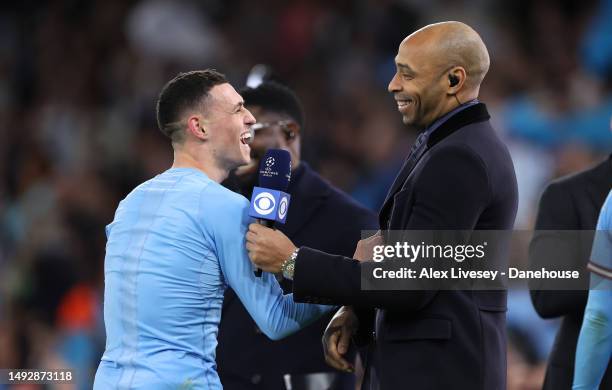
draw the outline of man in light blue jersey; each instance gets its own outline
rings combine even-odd
[[[174,164],[170,169],[134,189],[119,205],[113,221],[106,229],[108,241],[106,246],[104,312],[107,339],[106,348],[95,378],[94,389],[222,389],[215,363],[215,353],[224,289],[231,286],[259,327],[269,338],[278,339],[297,331],[328,311],[328,307],[294,303],[291,295],[284,295],[272,273],[256,278],[246,252],[244,239],[249,223],[247,199],[219,185],[233,169],[250,161],[250,127],[256,120],[244,106],[241,97],[219,72],[211,70],[181,73],[164,87],[157,103],[157,120],[161,131],[171,139],[174,152]]]
[[[578,341],[572,390],[595,390],[599,388],[607,368],[612,358],[612,190],[603,205],[599,218],[590,261],[587,268],[591,271],[591,288]],[[602,385],[601,388],[609,388]]]

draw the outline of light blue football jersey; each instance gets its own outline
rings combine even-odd
[[[106,348],[96,374],[94,389],[222,389],[216,369],[215,354],[224,291],[228,285],[235,291],[261,330],[272,339],[282,338],[300,329],[329,311],[332,307],[294,303],[291,294],[284,295],[273,274],[265,273],[260,278],[256,277],[245,247],[245,234],[251,221],[248,215],[249,202],[242,196],[227,189],[210,179],[200,170],[189,168],[173,168],[136,187],[119,205],[112,223],[106,227],[107,238],[105,266],[104,316],[106,331]]]

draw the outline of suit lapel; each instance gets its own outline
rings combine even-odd
[[[393,204],[393,197],[403,186],[406,180],[418,162],[427,151],[454,132],[470,124],[488,120],[490,116],[484,103],[477,103],[458,112],[443,123],[427,138],[425,147],[420,148],[419,153],[413,158],[408,158],[406,162],[398,174],[379,212],[379,221],[381,228],[385,228],[388,217]]]
[[[424,146],[417,150],[415,155],[408,158],[396,178],[388,193],[379,213],[379,221],[381,225],[381,229],[384,225],[382,223],[382,217],[387,215],[393,203],[393,197],[403,186],[406,180],[418,162],[425,153],[428,148],[425,144]]]
[[[403,184],[410,173],[420,158],[426,147],[426,143],[425,145],[427,134],[422,132],[417,138],[409,154],[405,160],[388,193],[383,204],[387,202],[391,196],[395,194]]]

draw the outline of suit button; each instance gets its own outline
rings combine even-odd
[[[374,331],[372,331],[372,338],[375,342],[376,340],[376,332]]]
[[[259,327],[255,326],[254,330],[255,332],[255,334],[263,334],[263,333]]]
[[[260,374],[254,374],[251,378],[251,382],[254,384],[258,384],[260,383],[262,378]]]

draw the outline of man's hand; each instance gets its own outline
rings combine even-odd
[[[351,307],[343,306],[332,318],[325,331],[322,340],[326,362],[332,367],[347,372],[352,372],[354,369],[353,365],[346,361],[342,355],[346,354],[349,348],[351,338],[358,328],[358,320]]]
[[[367,238],[360,240],[357,245],[353,258],[360,261],[373,261],[373,250],[374,246],[380,245],[384,245],[383,239],[380,229],[378,232],[371,236]]]
[[[281,266],[286,260],[290,258],[296,247],[286,235],[279,231],[271,229],[256,223],[251,223],[249,227],[246,237],[247,242],[246,246],[251,260],[256,266],[266,272],[277,273],[281,272]]]

